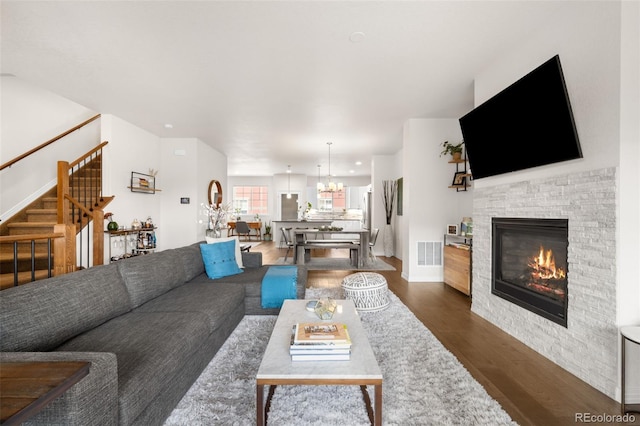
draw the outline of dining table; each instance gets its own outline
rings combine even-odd
[[[313,248],[352,248],[357,250],[357,264],[358,268],[364,267],[367,262],[368,256],[369,235],[371,231],[367,229],[350,230],[330,228],[295,228],[291,230],[293,234],[294,249],[293,262],[295,264],[306,262],[304,251]],[[354,238],[349,238],[349,236],[354,236]]]

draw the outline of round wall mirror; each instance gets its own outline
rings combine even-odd
[[[208,200],[210,205],[214,205],[218,208],[222,202],[222,188],[220,182],[216,180],[212,180],[209,185],[208,190]]]

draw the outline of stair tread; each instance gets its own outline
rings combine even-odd
[[[54,221],[55,222],[16,222],[10,223],[6,225],[8,228],[15,228],[36,227],[42,228],[47,227],[52,227],[54,226],[58,223]]]

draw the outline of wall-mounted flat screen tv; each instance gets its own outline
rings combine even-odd
[[[472,176],[477,179],[583,157],[562,70],[559,55],[552,58],[459,119]]]

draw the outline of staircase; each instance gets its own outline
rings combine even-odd
[[[54,229],[58,222],[58,191],[56,186],[32,203],[26,208],[2,224],[0,228],[0,235],[15,236],[30,236],[54,233]],[[101,176],[101,155],[88,162],[70,176],[69,192],[76,195],[78,201],[85,206],[89,206],[90,211],[101,211],[114,197],[100,197],[102,182],[95,176]],[[46,238],[32,241],[17,242],[18,285],[32,281],[32,262],[36,280],[49,277],[50,262],[53,262],[53,256],[49,259],[51,248]],[[14,286],[14,244],[2,243],[0,247],[0,290]],[[75,225],[76,234],[82,231],[92,219],[85,214],[71,202],[67,201],[69,205],[69,214],[66,223],[71,223]],[[79,269],[83,268],[82,264]]]
[[[52,234],[57,223],[57,210],[56,206],[57,200],[54,187],[53,193],[41,197],[24,210],[2,224],[0,228],[0,235],[14,236]],[[22,284],[32,281],[31,267],[33,261],[35,280],[42,279],[49,277],[49,256],[50,248],[47,240],[34,240],[33,245],[34,255],[32,260],[32,241],[25,241],[17,242],[17,250],[18,284]],[[14,285],[14,260],[15,256],[13,243],[2,243],[0,247],[0,291]]]
[[[18,213],[0,224],[0,290],[33,281],[103,263],[103,224],[104,215],[103,210],[115,197],[102,197],[102,149],[108,142],[104,142],[72,163],[58,161],[58,184]],[[90,231],[88,225],[94,220],[94,229]],[[76,252],[76,240],[80,249]]]

